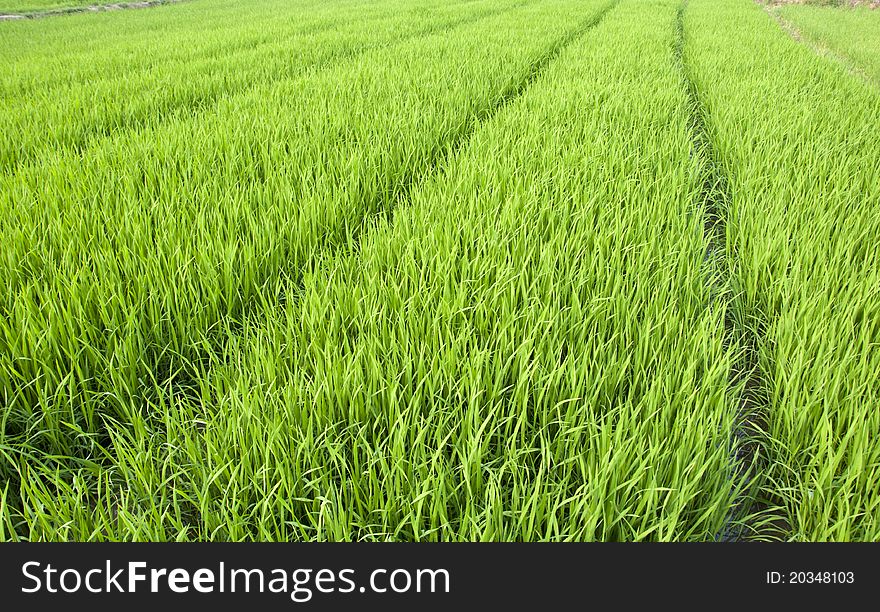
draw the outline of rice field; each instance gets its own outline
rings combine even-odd
[[[749,0],[195,0],[147,8],[0,22],[0,312],[0,540],[609,541],[880,540],[880,88],[780,25],[775,10],[807,32],[809,11],[833,11],[847,35],[816,34],[867,72],[872,65],[855,41],[876,22],[868,9],[789,7],[769,10]]]

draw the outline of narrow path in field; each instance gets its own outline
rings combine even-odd
[[[102,127],[88,126],[88,130],[71,142],[65,143],[65,151],[75,155],[82,155],[88,147],[105,138],[144,128],[156,128],[176,117],[184,116],[195,117],[209,112],[225,97],[243,95],[259,86],[269,86],[284,79],[289,79],[308,70],[320,71],[344,61],[352,59],[379,48],[391,48],[415,40],[440,34],[515,10],[533,2],[535,0],[522,0],[512,4],[451,20],[390,41],[383,41],[373,45],[366,45],[349,49],[343,49],[316,63],[300,65],[293,71],[250,82],[240,87],[230,87],[222,91],[168,105],[162,114],[156,118],[144,115],[128,117],[119,124]],[[0,163],[0,171],[13,171],[33,161],[34,152],[30,151],[26,156],[21,159]],[[326,28],[318,28],[316,32],[332,29],[332,25]]]
[[[736,409],[738,425],[733,432],[732,444],[737,474],[745,484],[745,490],[740,492],[737,504],[732,508],[722,531],[716,535],[716,540],[729,541],[748,539],[753,535],[763,535],[756,526],[746,524],[750,517],[762,515],[761,524],[768,523],[765,518],[767,507],[754,499],[754,494],[766,456],[764,436],[767,403],[762,396],[765,386],[758,363],[758,331],[740,316],[730,270],[728,257],[735,256],[727,251],[727,218],[730,195],[729,181],[714,149],[707,122],[708,117],[686,63],[684,17],[688,2],[684,0],[678,10],[675,27],[674,57],[679,66],[689,102],[693,153],[703,165],[703,173],[699,207],[704,217],[705,258],[703,263],[714,282],[713,290],[725,310],[725,344],[736,352],[729,382],[732,387],[741,389]],[[774,516],[772,531],[781,531],[785,529]]]
[[[806,35],[793,23],[784,17],[771,6],[764,6],[765,12],[778,23],[782,30],[786,32],[793,40],[806,46],[818,55],[837,63],[855,76],[874,86],[880,86],[878,82],[863,70],[853,61],[848,57],[829,47],[820,41]]]
[[[19,12],[14,12],[0,15],[0,20],[29,19],[33,19],[75,14],[79,13],[100,12],[121,10],[151,8],[162,5],[173,4],[184,2],[189,0],[142,0],[144,1],[99,4],[80,6],[61,7],[57,8],[37,11]]]

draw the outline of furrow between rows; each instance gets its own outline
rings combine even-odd
[[[880,85],[876,80],[875,80],[861,68],[855,64],[852,59],[811,38],[805,37],[795,24],[788,20],[778,11],[767,7],[766,11],[770,17],[776,21],[782,29],[796,41],[807,46],[818,55],[837,63],[853,74],[869,83],[873,85]]]
[[[737,477],[742,487],[723,527],[715,539],[723,541],[734,541],[751,537],[760,530],[747,521],[760,522],[762,532],[767,532],[767,525],[777,530],[777,536],[788,531],[778,516],[767,517],[773,513],[771,505],[754,501],[762,482],[762,471],[767,469],[767,442],[765,434],[767,419],[767,383],[763,380],[757,357],[760,340],[754,327],[747,325],[738,309],[738,297],[735,293],[727,247],[727,221],[731,199],[730,182],[715,150],[708,130],[706,111],[687,64],[687,41],[684,26],[684,17],[689,1],[684,0],[678,10],[675,26],[675,56],[687,93],[694,155],[702,169],[703,177],[697,210],[704,216],[704,235],[706,242],[706,256],[704,262],[716,296],[725,313],[725,343],[736,355],[731,371],[730,384],[737,399],[737,424],[733,432],[730,445],[737,471]]]

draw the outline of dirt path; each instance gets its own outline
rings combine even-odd
[[[179,3],[187,0],[143,0],[136,2],[128,2],[82,6],[75,6],[23,13],[0,14],[0,21],[27,19],[32,19],[90,12],[100,12],[117,10],[140,9],[153,7],[161,5]]]
[[[838,7],[848,7],[867,6],[872,9],[880,8],[880,0],[842,0],[839,5],[819,5],[821,6]],[[816,3],[808,0],[757,0],[758,3],[771,7],[775,7],[798,4],[805,5],[811,4],[816,6]]]

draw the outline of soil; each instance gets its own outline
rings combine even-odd
[[[143,0],[135,2],[128,2],[59,8],[36,12],[0,15],[0,21],[20,19],[31,19],[78,13],[87,12],[101,12],[105,11],[150,8],[155,6],[180,2],[185,0]]]
[[[874,9],[880,8],[880,0],[842,0],[839,5],[840,6],[856,7],[859,6],[866,6],[873,10]],[[813,0],[757,0],[759,3],[774,7],[795,4],[819,4]],[[827,6],[835,6],[830,4]]]

